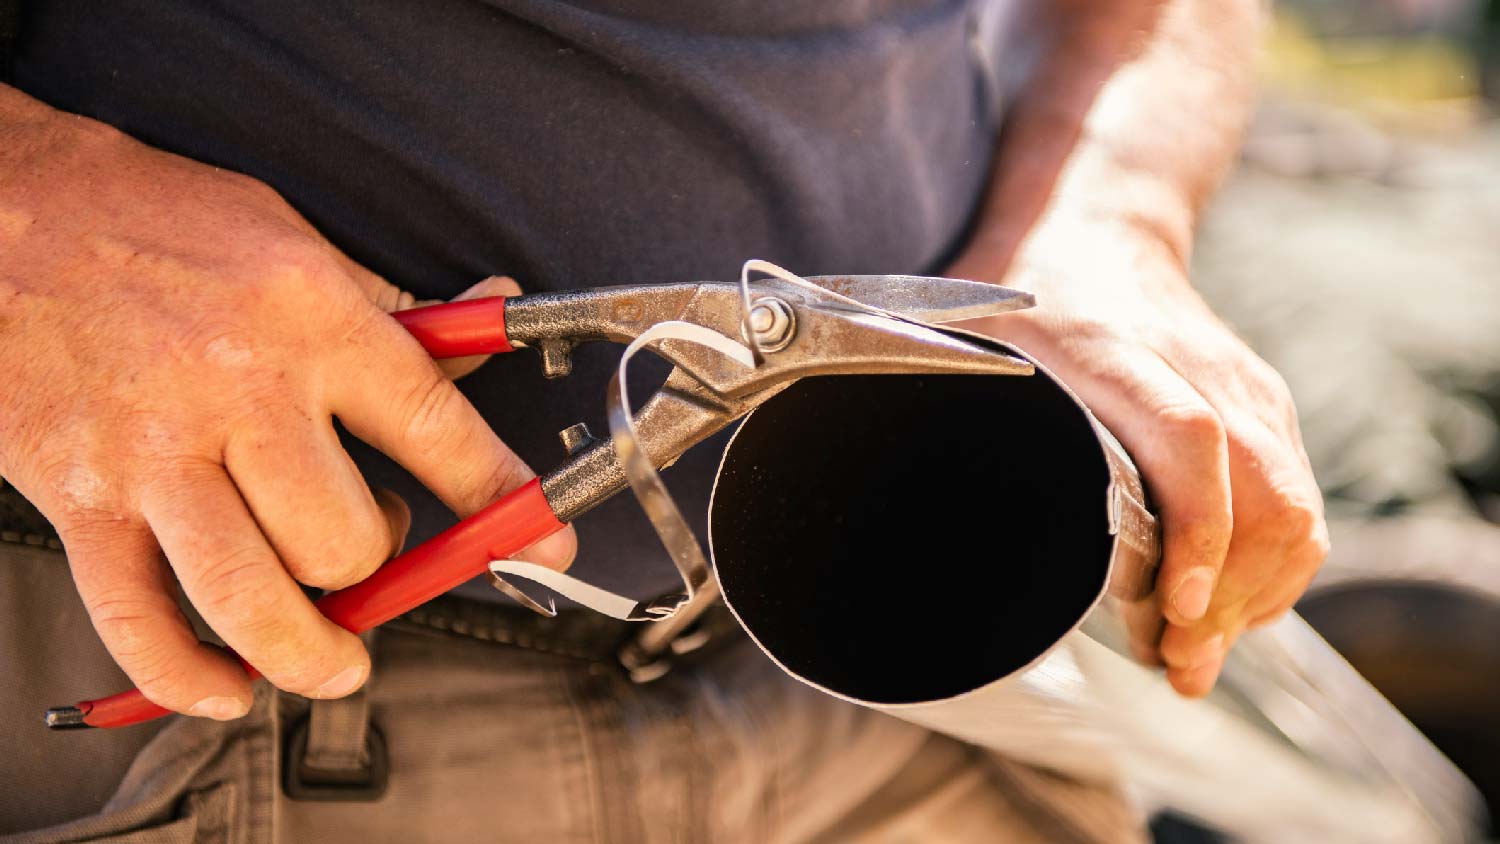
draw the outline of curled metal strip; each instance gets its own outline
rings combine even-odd
[[[554,615],[500,576],[505,575],[525,578],[545,586],[592,610],[623,620],[648,621],[669,618],[710,581],[710,570],[702,549],[643,448],[631,414],[627,375],[630,359],[649,344],[665,340],[681,340],[706,346],[749,368],[755,365],[754,353],[744,345],[713,330],[697,324],[673,320],[651,326],[626,347],[610,383],[606,397],[608,421],[614,448],[631,488],[672,559],[684,584],[684,593],[641,601],[614,594],[559,572],[519,560],[491,561],[489,577],[496,588],[543,615]]]
[[[488,580],[495,589],[526,607],[546,617],[555,617],[557,613],[555,602],[550,596],[545,607],[509,582],[499,576],[499,572],[507,570],[503,568],[497,570],[496,565],[516,565],[522,561],[496,561],[491,563],[491,568],[488,574]],[[520,576],[525,576],[521,571],[511,572]]]

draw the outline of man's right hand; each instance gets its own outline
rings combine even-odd
[[[339,697],[357,689],[368,675],[369,659],[357,638],[320,615],[297,584],[333,589],[359,582],[401,547],[408,517],[404,505],[389,493],[373,494],[334,434],[335,415],[351,432],[397,460],[463,517],[533,476],[410,336],[384,312],[411,305],[411,298],[337,251],[274,191],[258,181],[149,148],[102,124],[59,112],[0,85],[0,357],[7,366],[0,392],[0,473],[32,500],[60,531],[76,583],[96,628],[114,658],[151,701],[180,712],[225,719],[248,712],[252,694],[245,672],[223,651],[200,642],[175,602],[177,585],[221,639],[281,689],[314,697]],[[535,546],[527,558],[561,568],[571,560],[576,544],[570,529]],[[495,292],[515,292],[513,282],[490,280]]]

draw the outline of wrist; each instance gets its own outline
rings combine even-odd
[[[1052,279],[1072,285],[1097,283],[1115,286],[1139,275],[1132,270],[1145,264],[1170,271],[1173,276],[1186,278],[1192,226],[1186,214],[1179,216],[1156,209],[1108,208],[1097,205],[1063,203],[1047,212],[1021,236],[989,236],[981,229],[947,270],[951,275],[1031,289]]]
[[[1066,254],[1087,247],[1090,239],[1102,236],[1150,241],[1164,247],[1181,267],[1187,265],[1199,207],[1188,189],[1167,174],[1127,164],[1096,149],[1086,154],[1076,154],[1050,186],[1046,198],[1038,203],[1027,201],[1028,192],[1017,187],[1022,178],[998,179],[965,250],[963,263],[974,263],[974,257],[997,273],[1027,252],[1054,251]]]
[[[1151,243],[1167,249],[1184,268],[1189,259],[1197,217],[1196,207],[1187,190],[1164,175],[1122,166],[1100,165],[1090,178],[1067,179],[1060,185],[1048,211],[1036,226],[1042,243],[1052,239],[1062,240],[1065,248],[1077,248],[1076,242],[1067,244],[1081,232],[1110,233],[1140,243]]]

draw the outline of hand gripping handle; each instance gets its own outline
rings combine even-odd
[[[540,480],[534,480],[422,544],[393,559],[359,584],[323,596],[315,604],[327,617],[351,632],[361,633],[391,619],[484,572],[490,560],[508,558],[562,528],[540,488]],[[491,297],[407,310],[392,314],[435,359],[508,352],[513,349],[506,336],[505,297]],[[170,713],[145,698],[137,689],[48,712],[48,724],[57,727],[118,727],[143,722]],[[250,664],[239,660],[252,679],[261,676]]]
[[[474,515],[390,561],[364,581],[321,597],[315,604],[324,615],[351,632],[360,633],[392,619],[482,573],[492,559],[507,559],[565,526],[555,516],[542,491],[539,478],[535,480],[505,496]],[[120,727],[151,720],[171,712],[147,700],[137,689],[107,697],[74,705],[82,723],[59,723],[54,726]],[[241,664],[253,679],[261,675],[241,659]]]

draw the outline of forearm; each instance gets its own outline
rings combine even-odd
[[[1026,238],[1045,239],[1073,226],[1048,226],[1052,220],[1122,222],[1147,228],[1185,262],[1197,214],[1232,162],[1253,93],[1253,60],[1261,17],[1260,0],[1038,0],[1028,6],[1014,35],[1018,51],[1034,53],[1035,61],[1016,86],[998,146],[990,187],[967,258],[1005,267]]]

